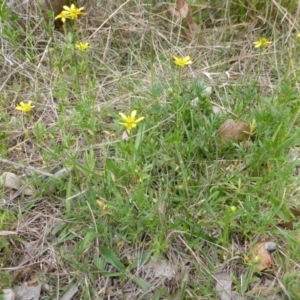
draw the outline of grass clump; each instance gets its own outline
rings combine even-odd
[[[298,68],[296,60],[299,50],[297,19],[298,4],[294,1],[277,3],[270,1],[211,1],[205,6],[190,2],[188,19],[177,19],[175,5],[137,1],[103,5],[95,1],[84,6],[70,6],[55,17],[63,22],[57,30],[37,9],[30,20],[0,1],[2,34],[2,78],[0,108],[0,151],[2,171],[18,174],[23,186],[30,187],[32,195],[1,184],[1,207],[0,232],[15,231],[15,235],[3,235],[0,240],[1,290],[30,280],[41,283],[43,299],[60,297],[73,287],[77,287],[75,299],[216,299],[215,274],[224,270],[230,274],[234,290],[244,297],[263,299],[271,297],[297,299],[298,245],[298,149],[299,129]],[[256,244],[263,241],[271,241],[277,244],[272,267],[267,270],[256,270],[257,262],[247,260]],[[248,124],[241,141],[234,135],[224,144],[217,129],[230,119]],[[162,275],[158,266],[166,266]]]

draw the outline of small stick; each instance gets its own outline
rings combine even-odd
[[[28,166],[24,165],[14,162],[4,159],[0,157],[0,162],[7,164],[12,165],[18,168],[28,169],[29,170],[37,173],[47,177],[51,177],[55,176],[53,174],[42,171],[39,170],[31,166]]]
[[[216,106],[230,114],[234,116],[235,117],[236,117],[238,116],[234,113],[228,110],[222,106],[212,101],[210,101],[211,103],[212,104]]]

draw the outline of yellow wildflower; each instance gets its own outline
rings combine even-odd
[[[269,47],[267,46],[271,44],[271,43],[268,39],[264,38],[261,38],[257,41],[253,42],[255,48],[265,47]]]
[[[123,122],[119,122],[119,124],[124,126],[129,133],[130,131],[130,130],[136,127],[138,122],[142,121],[144,118],[145,117],[141,117],[137,119],[136,118],[137,111],[135,110],[133,110],[130,116],[126,116],[126,115],[120,112],[119,114],[122,118],[125,121]]]
[[[17,107],[16,105],[16,110],[19,110],[25,113],[29,113],[30,112],[32,108],[36,107],[31,105],[32,101],[27,102],[29,103],[20,102],[20,103]]]
[[[71,19],[76,19],[81,15],[85,15],[85,13],[81,11],[84,10],[84,7],[77,8],[74,4],[70,4],[72,5],[69,7],[65,5],[66,6],[63,6],[64,11],[67,13],[68,13],[68,18]]]
[[[179,57],[173,56],[174,62],[177,65],[181,67],[185,67],[184,66],[192,64],[192,62],[190,58],[190,56],[183,57]]]
[[[108,206],[104,202],[100,200],[96,200],[97,204],[99,208],[99,209],[103,211],[107,209]]]
[[[90,48],[90,46],[88,42],[87,43],[83,43],[81,42],[75,45],[75,46],[78,50],[83,51],[88,50],[86,49]]]
[[[67,21],[65,20],[70,17],[68,16],[70,16],[68,11],[62,11],[60,14],[55,17],[55,21],[57,19],[61,19],[61,20],[63,23]]]

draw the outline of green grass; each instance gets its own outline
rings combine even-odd
[[[296,161],[290,161],[289,150],[299,146],[299,67],[297,58],[300,53],[297,22],[299,6],[295,0],[277,6],[271,1],[209,1],[205,4],[190,0],[191,16],[202,30],[192,37],[185,20],[181,23],[167,11],[168,7],[159,1],[148,2],[135,0],[117,11],[122,3],[108,4],[104,8],[96,0],[86,6],[87,15],[59,30],[55,30],[52,23],[43,19],[41,10],[34,11],[30,19],[0,1],[0,19],[3,38],[1,48],[0,146],[1,170],[16,173],[35,191],[32,197],[22,195],[8,202],[14,191],[1,186],[0,230],[18,230],[17,236],[0,236],[0,289],[12,287],[35,276],[42,285],[42,299],[60,298],[74,283],[80,283],[75,299],[129,299],[217,299],[214,274],[223,271],[230,273],[235,291],[253,299],[298,299],[299,257],[299,224],[289,208],[298,208],[299,193]],[[234,143],[221,147],[217,129],[227,119],[242,120],[250,124],[256,123],[255,133],[247,144]],[[256,242],[265,240],[278,243],[274,258],[276,267],[259,275],[244,259]],[[177,274],[172,280],[165,280],[146,269],[147,262],[158,259],[166,260]],[[119,111],[129,115],[134,108],[144,118],[131,133],[128,140],[124,140]],[[193,64],[180,70],[172,61],[172,55],[191,57]],[[30,114],[22,114],[14,108],[21,102],[31,101],[35,107]],[[256,49],[251,44],[263,36],[273,42],[268,48]],[[90,42],[91,48],[84,52],[74,49],[77,41]],[[281,229],[278,225],[282,221],[294,223],[294,230]],[[212,87],[212,95],[205,95],[204,90]],[[23,274],[19,273],[28,265],[32,266]],[[214,112],[216,104],[221,108],[219,113]],[[19,163],[25,168],[16,167],[13,162]]]

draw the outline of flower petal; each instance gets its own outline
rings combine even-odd
[[[141,117],[136,120],[134,121],[137,123],[143,120],[144,118],[145,120],[145,117]]]
[[[186,66],[187,65],[192,64],[192,62],[190,58],[190,56],[188,56],[184,58]]]
[[[119,111],[119,115],[123,118],[122,119],[126,121],[127,119],[127,117],[124,113],[120,112]]]
[[[131,113],[131,118],[134,119],[135,119],[136,113],[137,115],[137,110],[133,110]]]

